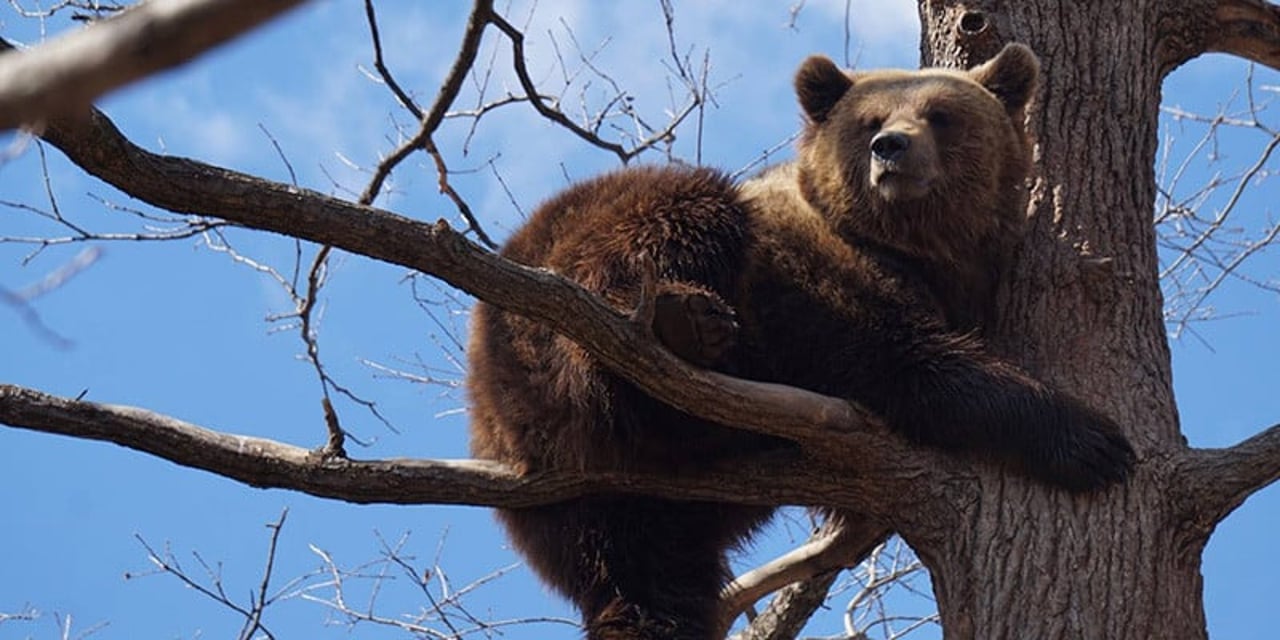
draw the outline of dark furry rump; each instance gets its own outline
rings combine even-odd
[[[718,441],[702,442],[698,435],[709,429],[688,428],[703,423],[647,397],[630,384],[602,369],[579,346],[540,325],[478,304],[472,341],[470,386],[474,405],[473,446],[475,454],[495,458],[522,468],[626,468],[654,464],[663,469],[681,465],[681,452],[687,452],[689,465],[722,453]],[[638,303],[643,253],[656,262],[660,291],[701,291],[720,300],[729,296],[743,259],[744,212],[737,201],[735,188],[725,175],[706,169],[641,167],[618,172],[576,185],[541,207],[503,249],[502,255],[528,265],[549,268],[603,295],[623,310]]]
[[[602,367],[575,344],[536,323],[477,304],[471,347],[472,453],[527,471],[546,468],[583,469],[653,469],[672,473],[780,443],[695,418],[650,397]],[[772,509],[627,497],[594,497],[531,509],[498,512],[516,546],[542,578],[580,607],[590,639],[706,639],[716,634],[719,590],[728,578],[723,554],[767,521]],[[643,252],[654,260],[658,275],[659,314],[698,309],[709,315],[692,322],[733,322],[724,301],[733,294],[743,260],[745,217],[734,185],[721,173],[701,169],[645,167],[625,170],[576,185],[539,208],[502,251],[505,256],[525,264],[549,268],[601,294],[621,309],[633,308],[639,294]],[[675,336],[685,325],[655,328],[678,354],[684,341]],[[731,345],[727,338],[706,359],[726,358]],[[695,338],[684,349],[704,348]],[[698,353],[680,353],[693,361]]]

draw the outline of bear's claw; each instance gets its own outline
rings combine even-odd
[[[1073,419],[1057,431],[1057,436],[1040,450],[1040,460],[1031,461],[1031,473],[1045,481],[1075,492],[1096,490],[1126,480],[1131,473],[1136,460],[1135,451],[1116,424],[1106,417],[1071,398],[1068,403],[1073,412]]]
[[[691,288],[671,291],[662,291],[657,296],[655,302],[653,329],[659,340],[675,354],[692,363],[706,367],[717,364],[729,351],[735,342],[738,328],[734,311],[714,294]]]

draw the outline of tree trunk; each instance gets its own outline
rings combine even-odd
[[[1028,116],[1037,162],[1030,186],[1028,239],[1002,293],[999,323],[991,339],[996,348],[1040,375],[1120,420],[1139,452],[1140,470],[1128,484],[1094,496],[1070,497],[991,469],[982,470],[981,491],[947,505],[962,514],[957,530],[940,534],[925,527],[904,526],[902,531],[931,570],[946,638],[1205,638],[1206,631],[1199,566],[1208,528],[1193,526],[1174,499],[1179,488],[1173,460],[1185,452],[1172,390],[1170,358],[1163,321],[1152,216],[1160,91],[1164,74],[1190,55],[1172,50],[1174,16],[1191,14],[1193,7],[1156,0],[1099,3],[1047,0],[1024,2],[922,0],[922,61],[927,65],[965,67],[986,59],[1007,41],[1025,42],[1042,57],[1041,91]]]

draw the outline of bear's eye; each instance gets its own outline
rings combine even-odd
[[[883,119],[877,117],[875,118],[870,118],[863,120],[862,125],[866,131],[874,132],[880,130],[883,125]]]
[[[936,128],[946,128],[950,126],[952,122],[951,116],[946,112],[935,109],[930,111],[929,111],[926,117],[930,125]]]

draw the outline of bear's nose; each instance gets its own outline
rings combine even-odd
[[[874,136],[871,142],[871,151],[878,159],[888,162],[895,162],[901,159],[910,146],[910,138],[901,132],[885,131]]]

